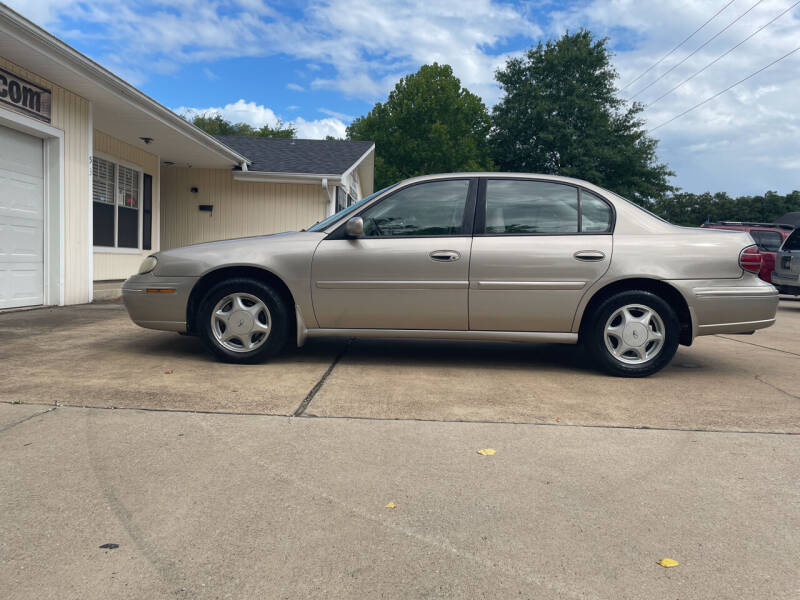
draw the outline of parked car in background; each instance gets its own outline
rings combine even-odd
[[[775,268],[772,274],[772,279],[773,283],[778,289],[780,293],[794,295],[800,295],[800,229],[795,229],[784,242],[776,256],[775,264]]]
[[[800,212],[791,212],[785,214],[779,218],[775,220],[775,223],[788,225],[794,228],[800,228]]]
[[[758,278],[762,257],[748,232],[676,227],[610,191],[580,180],[546,175],[487,173],[463,173],[417,177],[380,191],[303,231],[194,245],[159,252],[144,260],[140,272],[123,283],[123,298],[131,318],[140,326],[196,334],[219,359],[235,362],[254,362],[276,355],[293,339],[300,347],[308,337],[437,338],[583,344],[601,367],[613,375],[637,377],[653,374],[669,363],[680,344],[690,345],[697,336],[724,333],[746,333],[773,325],[778,303],[777,289]]]
[[[705,223],[700,226],[706,228],[735,230],[748,232],[756,243],[758,249],[762,256],[762,263],[759,277],[767,282],[772,283],[772,273],[775,267],[776,253],[784,241],[793,231],[794,227],[790,225],[724,221],[713,223]]]

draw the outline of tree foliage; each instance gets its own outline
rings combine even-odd
[[[487,137],[490,125],[488,111],[479,97],[461,86],[460,80],[454,76],[451,66],[435,64],[421,66],[417,73],[401,78],[385,103],[377,103],[367,115],[355,119],[346,131],[349,140],[372,140],[376,143],[375,177],[376,188],[380,188],[402,179],[422,174],[448,172],[493,170],[493,166],[489,156]]]
[[[648,208],[672,223],[689,226],[698,226],[706,221],[732,221],[770,223],[787,213],[800,211],[800,190],[786,195],[780,195],[773,191],[769,191],[761,196],[742,196],[733,198],[723,192],[697,194],[681,192],[654,201]]]
[[[502,171],[511,171],[556,174],[584,179],[612,190],[638,203],[660,198],[673,189],[667,181],[672,174],[666,165],[657,162],[655,139],[647,136],[639,116],[643,108],[638,102],[629,107],[618,95],[615,87],[616,73],[611,66],[607,39],[595,39],[589,31],[581,30],[573,34],[567,33],[557,40],[531,48],[523,57],[510,59],[495,75],[505,94],[493,110],[493,128],[491,134],[492,158]]]
[[[274,128],[266,125],[260,128],[255,128],[244,122],[233,123],[223,118],[221,114],[199,114],[186,119],[191,121],[194,125],[213,135],[230,135],[256,137],[281,138],[296,138],[296,128],[292,125],[279,120]]]

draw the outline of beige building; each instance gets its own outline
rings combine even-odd
[[[4,5],[0,3],[0,309],[27,306],[75,304],[114,294],[123,280],[136,271],[143,257],[162,249],[206,241],[304,228],[340,208],[373,192],[374,145],[369,142],[212,137]]]

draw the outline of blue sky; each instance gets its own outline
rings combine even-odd
[[[478,94],[491,108],[500,94],[492,76],[495,69],[532,45],[584,26],[609,39],[622,88],[717,12],[723,12],[622,95],[648,104],[793,5],[796,0],[607,0],[559,1],[446,0],[310,0],[306,1],[220,0],[216,2],[88,0],[12,0],[9,5],[172,109],[182,113],[219,112],[227,118],[259,126],[281,120],[295,124],[301,137],[341,136],[352,118],[366,113],[376,101],[382,101],[399,78],[432,61],[450,63],[465,87]],[[800,188],[800,114],[796,108],[800,91],[800,51],[715,100],[657,130],[660,156],[677,174],[673,183],[688,191],[726,191],[732,194],[762,193],[769,188],[784,193]],[[800,42],[800,6],[785,13],[747,42],[646,110],[647,128],[653,128],[795,48]]]

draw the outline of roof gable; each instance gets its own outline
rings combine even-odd
[[[374,144],[370,141],[352,141],[273,138],[240,136],[215,136],[223,143],[249,159],[251,163],[248,167],[248,171],[272,173],[321,174],[330,175],[341,175],[356,163]]]

